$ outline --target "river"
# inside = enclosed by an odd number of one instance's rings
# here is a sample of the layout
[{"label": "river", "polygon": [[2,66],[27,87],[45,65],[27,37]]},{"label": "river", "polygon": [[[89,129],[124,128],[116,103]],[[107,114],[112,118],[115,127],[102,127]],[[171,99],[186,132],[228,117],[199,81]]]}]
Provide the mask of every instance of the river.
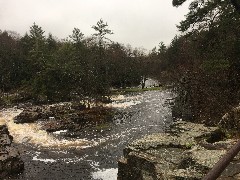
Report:
[{"label": "river", "polygon": [[77,179],[86,180],[90,179],[117,180],[117,161],[122,155],[123,148],[130,142],[134,140],[155,132],[163,132],[168,128],[172,121],[171,114],[171,110],[165,101],[172,97],[172,93],[167,90],[162,91],[148,91],[140,93],[133,93],[126,95],[120,95],[114,98],[114,102],[106,105],[117,109],[112,122],[100,128],[91,128],[77,134],[65,131],[60,131],[50,134],[40,130],[39,125],[34,123],[30,124],[15,124],[12,119],[16,115],[22,111],[16,110],[8,110],[2,111],[3,116],[6,120],[10,133],[14,138],[16,145],[19,149],[25,164],[25,170],[22,174],[10,179],[27,179],[31,180],[54,179],[58,180],[63,179]]}]

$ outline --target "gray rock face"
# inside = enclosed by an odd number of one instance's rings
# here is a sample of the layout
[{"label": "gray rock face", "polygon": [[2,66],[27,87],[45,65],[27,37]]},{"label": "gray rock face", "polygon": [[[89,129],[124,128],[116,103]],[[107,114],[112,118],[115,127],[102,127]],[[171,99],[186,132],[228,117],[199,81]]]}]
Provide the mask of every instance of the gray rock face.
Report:
[{"label": "gray rock face", "polygon": [[4,178],[4,177],[20,173],[22,172],[24,168],[24,164],[23,162],[20,158],[19,153],[16,148],[12,146],[12,136],[10,135],[9,134],[7,127],[4,125],[0,125],[0,179]]},{"label": "gray rock face", "polygon": [[[217,127],[205,127],[204,125],[181,121],[176,123],[171,129],[171,131],[167,133],[156,133],[135,141],[127,146],[124,150],[124,157],[118,161],[118,167],[119,168],[118,175],[118,180],[130,180],[135,179],[144,180],[177,179],[202,179],[204,175],[208,172],[235,142],[234,140],[221,141],[224,139],[224,135]],[[236,164],[240,161],[240,157],[233,162],[231,166],[224,171],[222,177],[232,177],[240,172],[239,166]],[[230,170],[235,172],[229,175]],[[232,170],[234,166],[236,170]]]}]

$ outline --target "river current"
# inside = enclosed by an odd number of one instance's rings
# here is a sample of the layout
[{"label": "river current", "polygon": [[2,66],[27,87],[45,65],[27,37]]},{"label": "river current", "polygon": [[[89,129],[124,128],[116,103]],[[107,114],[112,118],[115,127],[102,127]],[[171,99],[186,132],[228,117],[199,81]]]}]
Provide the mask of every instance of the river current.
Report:
[{"label": "river current", "polygon": [[62,179],[85,180],[91,179],[100,180],[117,180],[117,161],[122,155],[123,150],[126,145],[134,140],[156,132],[163,132],[168,128],[172,121],[171,114],[171,110],[166,101],[174,95],[167,90],[161,91],[148,91],[140,93],[133,93],[126,95],[120,95],[113,98],[113,102],[105,106],[116,108],[116,112],[111,122],[101,127],[85,129],[84,131],[75,134],[63,130],[52,133],[48,133],[42,130],[40,124],[35,123],[27,124],[15,124],[12,118],[21,112],[21,110],[13,109],[3,110],[1,114],[6,123],[25,164],[25,169],[23,173],[10,179],[24,179],[31,180],[54,179],[58,180]]}]

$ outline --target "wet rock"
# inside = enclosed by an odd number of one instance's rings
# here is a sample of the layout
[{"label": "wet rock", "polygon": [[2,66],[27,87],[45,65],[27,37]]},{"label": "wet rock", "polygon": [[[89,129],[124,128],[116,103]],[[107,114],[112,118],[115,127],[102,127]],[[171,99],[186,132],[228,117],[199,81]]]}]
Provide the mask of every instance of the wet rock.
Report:
[{"label": "wet rock", "polygon": [[47,107],[43,108],[42,108],[38,115],[38,120],[47,120],[55,117],[56,116],[55,113],[52,112],[49,107],[45,108]]},{"label": "wet rock", "polygon": [[8,129],[6,125],[0,125],[0,134],[8,134],[9,136],[9,132]]},{"label": "wet rock", "polygon": [[0,179],[2,179],[8,176],[9,176],[20,173],[22,172],[24,168],[24,164],[20,157],[18,150],[12,145],[12,138],[9,134],[7,127],[4,125],[0,125]]},{"label": "wet rock", "polygon": [[53,118],[61,117],[60,119],[63,117],[75,112],[75,111],[79,111],[85,108],[80,104],[76,104],[72,107],[71,103],[62,103],[60,104],[49,105],[37,106],[24,106],[23,105],[24,109],[19,115],[14,118],[14,122],[17,123],[32,123],[38,121],[45,121],[49,120],[50,117],[55,117]]},{"label": "wet rock", "polygon": [[12,141],[9,135],[7,134],[0,134],[0,142],[1,146],[10,146],[12,142]]},{"label": "wet rock", "polygon": [[40,113],[31,111],[25,110],[24,111],[14,118],[14,122],[17,123],[31,123],[37,121],[39,117],[39,114]]},{"label": "wet rock", "polygon": [[54,119],[56,120],[50,120],[46,122],[45,121],[42,125],[42,129],[47,131],[48,132],[52,132],[61,130],[65,130],[76,129],[76,125],[71,121],[67,119],[58,120]]},{"label": "wet rock", "polygon": [[[169,132],[165,133],[156,133],[130,143],[124,150],[124,157],[118,161],[118,166],[119,170],[118,175],[118,180],[139,179],[145,180],[150,179],[194,179],[202,179],[205,174],[209,171],[234,143],[236,141],[234,140],[223,141],[224,136],[222,135],[217,127],[206,127],[201,124],[197,124],[181,121],[174,124]],[[239,174],[240,172],[239,166],[240,158],[236,157],[233,164],[236,168],[229,167],[224,171],[223,176],[228,177],[233,176],[233,174]],[[210,146],[212,148],[205,148]]]},{"label": "wet rock", "polygon": [[51,117],[55,115],[54,114],[51,110],[50,107],[46,106],[31,106],[33,107],[28,107],[23,110],[19,115],[14,118],[14,122],[17,123],[31,123],[35,122],[39,120],[48,120],[50,116]]},{"label": "wet rock", "polygon": [[82,110],[86,109],[86,106],[84,104],[74,103],[73,103],[71,107],[73,109],[78,110]]},{"label": "wet rock", "polygon": [[0,125],[0,147],[7,146],[5,145],[10,145],[12,142],[13,138],[9,133],[8,129],[6,125]]},{"label": "wet rock", "polygon": [[33,104],[29,102],[25,103],[18,103],[17,106],[18,109],[25,109],[31,107]]},{"label": "wet rock", "polygon": [[79,103],[60,103],[58,104],[28,107],[22,111],[19,115],[14,118],[14,123],[33,123],[35,122],[40,124],[42,129],[48,132],[52,132],[62,130],[68,130],[72,132],[78,132],[84,128],[95,126],[106,122],[111,119],[112,114],[112,110],[109,108],[99,107],[95,107],[88,109],[83,105]]}]

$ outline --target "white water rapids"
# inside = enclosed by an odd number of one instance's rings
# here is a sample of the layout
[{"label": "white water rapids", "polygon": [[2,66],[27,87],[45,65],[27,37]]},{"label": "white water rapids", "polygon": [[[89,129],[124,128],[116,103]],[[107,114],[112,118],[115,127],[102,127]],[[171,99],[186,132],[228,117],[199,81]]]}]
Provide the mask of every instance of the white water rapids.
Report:
[{"label": "white water rapids", "polygon": [[[4,109],[0,111],[0,125],[2,124],[6,124],[11,135],[13,136],[14,142],[22,144],[23,143],[27,143],[35,146],[39,146],[47,148],[72,148],[70,147],[78,148],[82,149],[87,147],[96,145],[99,144],[95,141],[88,140],[84,139],[76,139],[70,140],[62,139],[58,139],[51,134],[41,129],[41,125],[37,123],[28,123],[20,124],[14,123],[14,118],[22,112],[22,110],[14,108],[10,108],[8,109]],[[139,99],[139,96],[127,97],[126,97],[122,95],[118,95],[120,96],[116,96],[112,97],[113,102],[105,105],[107,107],[120,108],[124,108],[141,103],[138,99]],[[54,133],[58,135],[58,132]]]},{"label": "white water rapids", "polygon": [[132,93],[124,95],[114,96],[110,99],[114,102],[100,105],[116,109],[111,122],[104,127],[92,127],[84,129],[79,132],[74,132],[72,136],[64,136],[73,132],[63,129],[52,133],[48,133],[40,128],[44,123],[33,123],[15,124],[13,118],[19,114],[22,110],[14,109],[3,109],[0,113],[0,124],[6,124],[14,140],[18,145],[19,150],[25,165],[25,171],[16,178],[16,180],[37,179],[35,180],[48,179],[95,179],[112,180],[117,179],[117,162],[122,155],[122,152],[128,143],[133,141],[146,135],[158,132],[164,132],[171,122],[171,110],[165,103],[167,99],[172,97],[172,93],[168,91],[148,91],[140,93]]},{"label": "white water rapids", "polygon": [[22,112],[22,110],[12,108],[10,109],[0,111],[0,124],[6,124],[10,133],[14,138],[14,142],[22,144],[23,143],[28,143],[36,146],[47,147],[55,148],[74,147],[80,147],[82,148],[88,144],[92,143],[91,142],[81,139],[76,139],[72,141],[63,139],[64,140],[59,140],[49,133],[48,134],[45,130],[41,130],[41,126],[39,124],[35,123],[30,123],[18,124],[14,123],[13,118]]}]

